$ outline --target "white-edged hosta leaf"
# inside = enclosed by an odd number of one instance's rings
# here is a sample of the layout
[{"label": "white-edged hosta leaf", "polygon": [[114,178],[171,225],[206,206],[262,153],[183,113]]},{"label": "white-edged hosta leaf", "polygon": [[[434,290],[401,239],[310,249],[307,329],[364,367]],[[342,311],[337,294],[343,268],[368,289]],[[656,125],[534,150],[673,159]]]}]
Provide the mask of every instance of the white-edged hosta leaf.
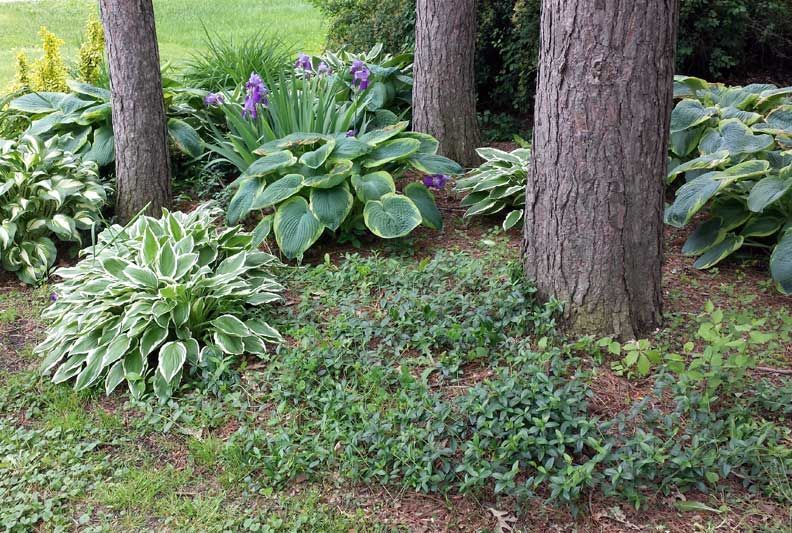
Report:
[{"label": "white-edged hosta leaf", "polygon": [[227,335],[219,331],[214,331],[213,338],[216,345],[221,351],[227,354],[238,355],[244,353],[244,344],[241,337]]},{"label": "white-edged hosta leaf", "polygon": [[143,356],[147,356],[162,343],[163,343],[168,336],[168,330],[153,323],[150,323],[141,337],[139,351]]},{"label": "white-edged hosta leaf", "polygon": [[176,341],[172,341],[163,345],[159,352],[158,370],[166,381],[170,382],[183,366],[186,359],[187,350],[183,343]]},{"label": "white-edged hosta leaf", "polygon": [[250,334],[250,332],[243,322],[236,317],[235,316],[226,314],[227,315],[222,315],[214,319],[211,323],[217,330],[227,335],[238,337],[242,337]]},{"label": "white-edged hosta leaf", "polygon": [[124,379],[124,370],[122,361],[117,361],[109,370],[105,378],[105,389],[106,395],[110,395]]},{"label": "white-edged hosta leaf", "polygon": [[122,334],[111,341],[103,355],[103,358],[101,366],[106,367],[122,358],[129,350],[132,340],[126,335]]},{"label": "white-edged hosta leaf", "polygon": [[159,283],[157,276],[151,269],[138,266],[130,263],[123,271],[124,276],[138,285],[142,287],[151,288],[157,288]]},{"label": "white-edged hosta leaf", "polygon": [[176,255],[172,245],[168,241],[161,246],[159,253],[157,269],[160,274],[161,275],[168,278],[173,278],[177,270]]},{"label": "white-edged hosta leaf", "polygon": [[510,212],[505,218],[502,226],[504,231],[507,231],[513,227],[522,220],[524,211],[522,209],[516,210]]}]

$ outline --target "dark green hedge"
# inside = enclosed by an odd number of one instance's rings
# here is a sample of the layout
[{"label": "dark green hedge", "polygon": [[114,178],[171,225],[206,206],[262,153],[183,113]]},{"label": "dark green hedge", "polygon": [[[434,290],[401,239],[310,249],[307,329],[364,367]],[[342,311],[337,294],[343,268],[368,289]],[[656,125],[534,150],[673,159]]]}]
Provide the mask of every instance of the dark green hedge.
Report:
[{"label": "dark green hedge", "polygon": [[[770,73],[792,72],[792,0],[681,0],[678,57],[678,71],[711,79],[734,78],[763,71]],[[502,110],[526,110],[531,104],[537,64],[540,0],[479,0],[477,63],[477,80],[482,108]],[[335,48],[343,45],[356,50],[370,49],[376,42],[383,42],[389,51],[397,51],[414,43],[415,0],[311,0],[329,19],[328,46]]]}]

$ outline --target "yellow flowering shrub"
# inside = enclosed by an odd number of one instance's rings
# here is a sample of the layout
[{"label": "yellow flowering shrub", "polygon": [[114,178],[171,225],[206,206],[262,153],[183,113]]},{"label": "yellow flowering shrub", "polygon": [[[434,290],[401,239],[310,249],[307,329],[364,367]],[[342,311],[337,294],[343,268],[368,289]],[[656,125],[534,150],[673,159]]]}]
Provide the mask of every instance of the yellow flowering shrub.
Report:
[{"label": "yellow flowering shrub", "polygon": [[81,45],[79,50],[77,72],[80,80],[87,83],[96,84],[99,79],[104,56],[104,50],[105,44],[103,28],[101,23],[97,16],[92,14],[88,19],[85,30],[85,39]]},{"label": "yellow flowering shrub", "polygon": [[42,57],[34,62],[32,67],[31,82],[30,88],[35,91],[67,92],[68,88],[66,83],[67,75],[67,69],[60,50],[65,41],[59,38],[42,26],[39,32],[43,47],[44,53]]}]

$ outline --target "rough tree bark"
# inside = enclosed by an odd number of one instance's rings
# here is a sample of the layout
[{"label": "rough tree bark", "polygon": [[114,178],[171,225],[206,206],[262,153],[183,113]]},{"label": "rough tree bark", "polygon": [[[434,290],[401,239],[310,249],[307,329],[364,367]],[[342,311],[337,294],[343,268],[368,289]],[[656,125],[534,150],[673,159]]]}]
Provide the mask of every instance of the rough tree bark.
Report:
[{"label": "rough tree bark", "polygon": [[107,47],[110,78],[117,181],[117,197],[116,214],[120,221],[126,222],[148,204],[147,214],[160,215],[162,207],[168,207],[171,201],[170,174],[166,120],[152,0],[99,0]]},{"label": "rough tree bark", "polygon": [[553,296],[566,303],[562,325],[573,334],[614,335],[623,339],[635,338],[656,329],[661,321],[662,218],[674,65],[678,0],[544,0],[542,5],[540,71],[537,84],[532,169],[527,183],[523,252],[525,274],[536,281],[541,296]]},{"label": "rough tree bark", "polygon": [[476,114],[476,96],[474,66],[474,56],[476,33],[476,0],[416,0],[416,34],[413,101],[413,130],[433,134],[440,142],[440,153],[465,165],[472,166],[479,160],[474,150],[481,144]]}]

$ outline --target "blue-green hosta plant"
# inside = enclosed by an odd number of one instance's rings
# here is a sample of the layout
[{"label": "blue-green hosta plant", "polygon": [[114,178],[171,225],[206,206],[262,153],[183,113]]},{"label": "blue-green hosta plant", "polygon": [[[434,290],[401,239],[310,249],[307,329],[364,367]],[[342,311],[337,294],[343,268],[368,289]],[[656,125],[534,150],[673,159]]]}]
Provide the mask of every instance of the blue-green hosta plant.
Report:
[{"label": "blue-green hosta plant", "polygon": [[222,212],[205,205],[188,214],[165,211],[160,219],[141,215],[125,227],[114,225],[100,233],[97,244],[84,250],[82,260],[73,267],[60,269],[55,273],[63,280],[55,286],[54,302],[42,314],[49,327],[46,338],[35,350],[44,358],[41,371],[58,383],[74,379],[74,388],[80,390],[102,382],[108,395],[124,381],[134,396],[139,397],[151,386],[159,397],[169,397],[182,379],[206,363],[244,354],[265,355],[268,343],[280,342],[280,334],[267,323],[270,305],[280,300],[283,288],[276,278],[277,258],[257,249],[270,230],[264,222],[250,234],[237,227],[221,229],[215,223]]},{"label": "blue-green hosta plant", "polygon": [[3,270],[14,272],[25,283],[36,284],[46,277],[56,258],[56,240],[82,244],[82,232],[90,232],[101,218],[101,210],[106,200],[106,190],[99,180],[96,165],[60,148],[61,138],[55,137],[45,142],[36,137],[25,135],[18,141],[0,141],[0,253]]},{"label": "blue-green hosta plant", "polygon": [[254,152],[262,157],[248,167],[235,184],[237,190],[228,207],[228,220],[233,223],[246,217],[251,211],[274,209],[273,229],[278,246],[286,257],[300,259],[326,230],[343,234],[367,229],[376,236],[387,239],[405,236],[421,224],[434,229],[442,229],[442,219],[431,192],[423,183],[410,183],[398,194],[394,180],[409,168],[426,175],[458,175],[463,170],[458,164],[437,154],[438,141],[429,135],[405,131],[408,122],[401,122],[394,125],[370,131],[362,135],[298,133],[264,144]]},{"label": "blue-green hosta plant", "polygon": [[465,195],[461,203],[462,207],[469,207],[463,217],[494,214],[506,210],[508,211],[502,224],[504,231],[516,226],[523,219],[527,178],[530,167],[531,148],[525,143],[521,148],[508,152],[493,148],[479,148],[476,153],[485,160],[484,164],[468,173],[464,178],[458,180],[455,186],[456,191]]},{"label": "blue-green hosta plant", "polygon": [[[70,140],[64,147],[68,151],[80,154],[84,159],[94,161],[101,167],[111,164],[115,160],[113,131],[111,117],[110,90],[77,81],[68,80],[69,93],[48,92],[31,92],[14,99],[9,104],[9,109],[26,114],[31,121],[26,133],[46,139],[55,136]],[[171,141],[182,152],[190,157],[200,157],[203,153],[203,142],[193,127],[179,117],[184,114],[184,105],[177,103],[174,95],[178,93],[178,89],[166,87],[166,99],[169,117],[167,125]]]},{"label": "blue-green hosta plant", "polygon": [[669,184],[683,177],[686,182],[677,189],[675,202],[665,210],[666,223],[678,227],[686,226],[699,213],[705,214],[683,247],[684,254],[697,257],[696,268],[710,268],[744,246],[769,250],[771,275],[782,292],[792,295],[792,87],[778,88],[772,85],[756,84],[743,87],[728,87],[695,78],[677,76],[674,95],[681,99],[674,108],[671,121]]}]

